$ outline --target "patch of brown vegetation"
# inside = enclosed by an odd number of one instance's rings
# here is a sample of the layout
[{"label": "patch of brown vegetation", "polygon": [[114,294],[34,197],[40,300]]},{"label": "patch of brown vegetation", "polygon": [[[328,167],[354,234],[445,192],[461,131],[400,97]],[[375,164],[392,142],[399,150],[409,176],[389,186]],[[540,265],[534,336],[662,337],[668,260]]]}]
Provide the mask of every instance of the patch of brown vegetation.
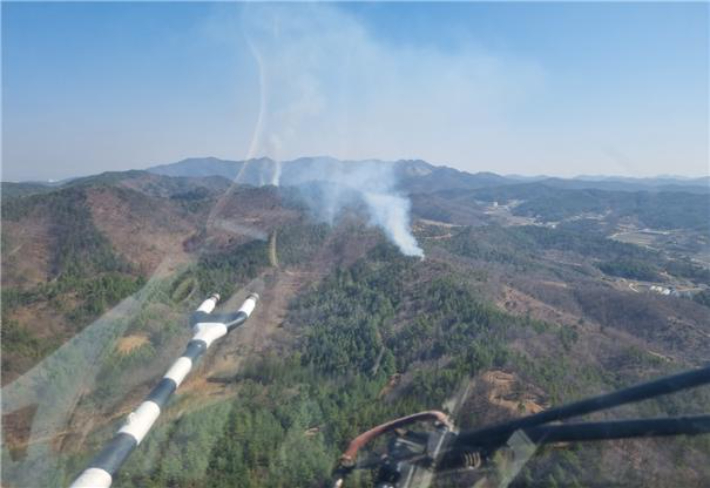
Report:
[{"label": "patch of brown vegetation", "polygon": [[76,307],[79,303],[75,295],[66,293],[58,298],[55,302],[60,305],[61,310],[56,307],[53,303],[44,301],[21,306],[14,309],[10,315],[10,318],[22,326],[26,326],[37,337],[43,339],[55,339],[73,335],[73,324],[68,323],[64,317],[62,312],[71,310]]},{"label": "patch of brown vegetation", "polygon": [[197,226],[166,201],[149,197],[129,190],[118,191],[114,188],[94,188],[87,192],[87,199],[95,225],[110,241],[116,252],[133,264],[144,274],[151,274],[168,256],[177,266],[187,261],[188,257],[183,248],[183,242],[194,233]]},{"label": "patch of brown vegetation", "polygon": [[472,382],[462,403],[458,420],[461,429],[468,429],[497,423],[516,417],[538,413],[546,408],[545,396],[543,391],[532,385],[522,382],[516,374],[497,370],[492,370],[477,376]]},{"label": "patch of brown vegetation", "polygon": [[[565,325],[573,325],[579,322],[580,316],[575,315],[550,305],[522,291],[506,285],[503,285],[501,294],[496,302],[498,306],[515,315],[522,316],[528,315],[532,318],[547,322]],[[561,289],[567,286],[559,286]]]},{"label": "patch of brown vegetation", "polygon": [[3,237],[7,241],[3,242],[2,265],[3,270],[2,277],[3,286],[31,287],[44,282],[49,278],[51,270],[52,250],[56,243],[51,231],[51,222],[49,217],[45,212],[35,211],[17,222],[7,220],[3,221]]},{"label": "patch of brown vegetation", "polygon": [[283,206],[277,188],[260,188],[234,187],[219,200],[209,219],[218,219],[233,220],[238,224],[245,224],[261,232],[268,233],[287,223],[300,219],[300,212]]},{"label": "patch of brown vegetation", "polygon": [[378,398],[381,399],[386,397],[396,388],[400,381],[402,374],[396,373],[390,377],[387,383],[378,394]]},{"label": "patch of brown vegetation", "polygon": [[148,336],[137,334],[124,337],[118,340],[116,347],[116,351],[120,354],[125,355],[149,342]]},{"label": "patch of brown vegetation", "polygon": [[492,404],[507,409],[512,415],[529,414],[535,414],[545,409],[539,402],[542,402],[540,393],[533,394],[530,390],[525,391],[521,390],[518,380],[514,374],[501,371],[490,371],[483,374],[479,380],[489,384],[487,399]]},{"label": "patch of brown vegetation", "polygon": [[[18,326],[27,330],[36,338],[47,343],[50,349],[60,345],[74,334],[76,324],[69,322],[63,314],[63,310],[70,310],[76,306],[77,302],[75,296],[65,293],[52,302],[43,301],[15,307],[6,318],[15,322]],[[40,361],[40,357],[26,355],[14,350],[3,350],[1,382],[3,386],[12,382]],[[61,310],[57,308],[56,304],[61,304]]]},{"label": "patch of brown vegetation", "polygon": [[13,461],[21,460],[24,457],[28,444],[30,438],[32,421],[37,409],[37,405],[35,404],[2,415],[3,444],[9,448],[9,453]]}]

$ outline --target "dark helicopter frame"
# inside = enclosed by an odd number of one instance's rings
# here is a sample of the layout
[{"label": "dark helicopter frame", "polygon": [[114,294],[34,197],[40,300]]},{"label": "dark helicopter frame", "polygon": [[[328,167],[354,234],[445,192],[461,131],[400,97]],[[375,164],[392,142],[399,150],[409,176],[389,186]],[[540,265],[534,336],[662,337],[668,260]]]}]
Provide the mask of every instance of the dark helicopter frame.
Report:
[{"label": "dark helicopter frame", "polygon": [[[337,488],[343,486],[346,479],[356,469],[377,469],[375,485],[379,488],[410,488],[423,472],[429,475],[454,470],[466,469],[473,470],[492,464],[496,453],[511,445],[511,440],[525,451],[523,462],[533,455],[535,446],[564,442],[581,442],[635,438],[710,434],[710,414],[692,416],[588,422],[549,425],[550,423],[619,406],[710,384],[710,366],[662,378],[603,395],[590,398],[489,427],[457,433],[446,414],[438,411],[427,411],[401,418],[375,427],[355,438],[342,456],[333,473],[332,487]],[[374,459],[358,460],[359,450],[387,433],[395,433],[396,437],[389,442],[387,453]],[[427,431],[408,430],[409,426],[433,421],[435,429]],[[512,477],[495,485],[506,486],[518,471],[513,469]]]}]

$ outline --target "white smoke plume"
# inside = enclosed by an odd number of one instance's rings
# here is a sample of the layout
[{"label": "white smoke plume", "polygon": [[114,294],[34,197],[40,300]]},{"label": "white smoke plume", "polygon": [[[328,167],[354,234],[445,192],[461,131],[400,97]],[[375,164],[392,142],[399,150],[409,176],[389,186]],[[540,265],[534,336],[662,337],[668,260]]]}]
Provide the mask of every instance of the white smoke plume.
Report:
[{"label": "white smoke plume", "polygon": [[[364,34],[361,27],[335,10],[325,7],[304,10],[269,4],[247,6],[242,19],[244,36],[258,67],[261,97],[258,121],[248,156],[269,155],[275,162],[268,182],[272,185],[297,185],[314,214],[322,220],[332,223],[347,205],[365,205],[371,225],[381,228],[392,242],[407,256],[423,256],[423,252],[410,230],[409,221],[410,202],[406,197],[397,193],[394,169],[391,164],[375,161],[348,163],[326,158],[303,159],[292,165],[280,161],[306,138],[314,141],[313,147],[317,147],[317,138],[322,137],[324,116],[335,111],[342,114],[337,125],[329,127],[329,140],[334,133],[344,147],[351,143],[347,128],[348,100],[357,95],[356,79],[353,75],[365,65],[351,67],[339,73],[331,70],[333,57],[345,54],[340,48],[362,43]],[[336,95],[332,90],[333,85],[340,86]]]},{"label": "white smoke plume", "polygon": [[423,257],[423,253],[410,229],[410,202],[408,198],[397,191],[397,182],[395,168],[392,163],[377,161],[344,162],[328,158],[305,158],[282,164],[282,184],[288,186],[297,186],[301,194],[315,216],[321,220],[331,223],[348,207],[360,205],[365,207],[371,224],[383,230],[386,235],[405,255]]},{"label": "white smoke plume", "polygon": [[[367,208],[371,224],[380,227],[407,255],[423,255],[409,229],[409,201],[396,191],[393,167],[373,161],[361,170],[362,164],[319,164],[317,170],[306,175],[289,175],[287,160],[306,154],[329,154],[342,159],[401,158],[440,160],[437,156],[449,148],[475,148],[479,157],[491,156],[479,152],[508,129],[500,124],[504,114],[527,96],[529,90],[541,76],[537,65],[491,54],[470,40],[453,50],[426,45],[395,44],[376,36],[352,9],[333,4],[248,2],[238,8],[238,20],[227,13],[235,11],[232,5],[219,7],[215,20],[206,26],[206,31],[239,47],[244,45],[253,58],[259,90],[259,101],[252,138],[245,159],[267,156],[277,162],[260,179],[263,184],[282,185],[319,181],[328,185],[317,185],[308,197],[320,218],[331,222],[346,205],[357,202]],[[470,154],[456,154],[452,160],[467,160]]]},{"label": "white smoke plume", "polygon": [[410,256],[424,257],[423,251],[419,246],[409,227],[409,214],[410,204],[409,200],[398,195],[384,194],[365,192],[363,195],[371,213],[371,218],[374,224],[382,228],[393,242],[398,246],[403,254]]}]

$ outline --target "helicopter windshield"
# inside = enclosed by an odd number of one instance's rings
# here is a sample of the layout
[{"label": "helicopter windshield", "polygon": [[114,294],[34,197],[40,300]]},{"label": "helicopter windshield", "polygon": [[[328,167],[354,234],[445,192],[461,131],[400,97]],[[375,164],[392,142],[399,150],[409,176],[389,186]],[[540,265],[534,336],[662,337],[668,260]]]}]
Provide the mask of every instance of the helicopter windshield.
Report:
[{"label": "helicopter windshield", "polygon": [[[422,425],[393,427],[363,443],[349,462],[342,486],[464,486],[487,487],[710,486],[710,435],[687,435],[708,411],[710,387],[690,388],[583,414],[597,432],[553,430],[568,421],[558,417],[535,430],[521,425],[447,459],[457,438],[651,380],[708,366],[710,346],[710,176],[708,170],[708,5],[704,3],[164,2],[2,2],[2,486],[7,488],[78,487],[326,487],[352,441],[372,429],[426,411]],[[656,425],[658,437],[601,440],[605,421],[681,418],[686,423]]]}]

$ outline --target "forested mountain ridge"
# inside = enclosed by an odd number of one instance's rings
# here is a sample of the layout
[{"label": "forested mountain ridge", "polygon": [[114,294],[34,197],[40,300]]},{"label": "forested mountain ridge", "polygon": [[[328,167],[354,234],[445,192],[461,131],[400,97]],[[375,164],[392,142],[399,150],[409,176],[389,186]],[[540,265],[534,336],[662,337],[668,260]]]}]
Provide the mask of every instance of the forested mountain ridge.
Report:
[{"label": "forested mountain ridge", "polygon": [[[142,172],[107,174],[73,181],[51,191],[16,197],[4,196],[2,209],[3,225],[2,281],[3,293],[3,379],[6,383],[125,297],[136,291],[155,273],[170,275],[193,258],[195,245],[204,238],[204,224],[218,198],[230,185],[228,180],[217,178],[174,178],[157,176]],[[224,246],[243,237],[218,225],[211,238]],[[268,207],[265,199],[249,199],[253,205]],[[232,199],[239,201],[240,195],[237,191]]]},{"label": "forested mountain ridge", "polygon": [[[470,173],[442,165],[437,165],[421,160],[399,160],[395,161],[377,161],[382,164],[393,165],[404,188],[411,191],[424,189],[431,191],[449,188],[474,188],[507,184],[541,182],[553,187],[572,189],[596,189],[614,191],[640,191],[644,190],[701,192],[706,194],[710,189],[710,181],[709,177],[687,178],[667,176],[638,178],[601,176],[582,176],[574,178],[566,178],[542,176],[524,177],[514,175],[504,176],[489,172]],[[272,180],[272,173],[277,165],[277,161],[267,157],[238,161],[225,160],[213,157],[189,158],[178,162],[151,166],[146,171],[161,175],[190,177],[221,176],[233,180],[242,173],[247,172],[240,178],[241,183],[252,184]],[[280,162],[286,183],[289,183],[289,172],[295,173],[302,172],[304,168],[315,165],[326,170],[341,166],[356,165],[361,161],[347,161],[325,156],[299,158]]]},{"label": "forested mountain ridge", "polygon": [[[47,192],[3,197],[3,381],[10,382],[118,302],[154,282],[154,289],[137,314],[117,327],[117,335],[98,367],[96,388],[83,393],[64,429],[51,440],[67,482],[171,363],[189,336],[183,317],[207,294],[219,291],[232,306],[247,288],[263,297],[250,323],[218,344],[184,385],[162,419],[117,479],[116,486],[320,486],[347,440],[375,423],[423,409],[455,404],[456,422],[463,427],[477,426],[704,363],[710,343],[709,307],[699,298],[709,282],[706,268],[683,252],[689,243],[637,245],[614,238],[619,225],[649,225],[641,207],[618,205],[627,198],[610,192],[501,185],[496,177],[484,188],[450,187],[442,176],[440,187],[412,186],[412,225],[426,258],[405,258],[353,207],[331,225],[317,222],[292,188],[235,186],[220,176],[180,177],[131,172],[107,174],[73,181]],[[706,441],[631,441],[548,452],[530,464],[517,482],[519,486],[606,486],[611,484],[657,486],[703,486],[710,476],[704,461],[710,450]],[[628,415],[658,415],[702,412],[710,402],[707,392],[701,391],[673,399],[647,403],[621,413]],[[21,478],[22,458],[29,440],[19,420],[7,430],[3,486]],[[680,200],[692,220],[703,210],[703,201],[690,196]],[[690,292],[668,296],[649,291],[651,284]],[[436,174],[424,163],[410,165],[411,176]],[[703,235],[693,221],[687,224],[688,240]],[[553,198],[556,215],[548,215],[544,201]]]}]

